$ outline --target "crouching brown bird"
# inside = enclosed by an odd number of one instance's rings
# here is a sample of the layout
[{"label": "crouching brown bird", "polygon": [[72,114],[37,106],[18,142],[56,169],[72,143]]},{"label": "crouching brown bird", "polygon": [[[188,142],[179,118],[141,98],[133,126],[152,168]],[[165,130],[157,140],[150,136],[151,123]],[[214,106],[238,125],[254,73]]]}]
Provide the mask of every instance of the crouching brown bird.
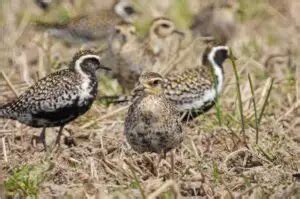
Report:
[{"label": "crouching brown bird", "polygon": [[[171,150],[180,145],[183,140],[182,126],[180,120],[180,115],[173,104],[164,96],[163,79],[158,73],[150,72],[144,72],[139,79],[139,85],[135,88],[134,92],[139,93],[129,108],[127,116],[125,120],[125,135],[129,143],[134,150],[140,153],[147,152],[154,152],[166,156],[166,153]],[[174,172],[174,164],[173,153],[171,153],[171,171],[172,177]]]},{"label": "crouching brown bird", "polygon": [[60,139],[64,126],[89,110],[96,96],[97,92],[98,84],[96,76],[96,72],[99,68],[109,70],[101,64],[100,59],[94,52],[87,50],[78,52],[74,55],[73,59],[69,64],[69,68],[55,72],[38,81],[15,100],[0,107],[0,117],[8,119],[16,120],[22,123],[35,128],[43,128],[40,137],[46,150],[45,132],[47,127],[60,127],[58,135],[57,134],[56,144],[60,144]]}]

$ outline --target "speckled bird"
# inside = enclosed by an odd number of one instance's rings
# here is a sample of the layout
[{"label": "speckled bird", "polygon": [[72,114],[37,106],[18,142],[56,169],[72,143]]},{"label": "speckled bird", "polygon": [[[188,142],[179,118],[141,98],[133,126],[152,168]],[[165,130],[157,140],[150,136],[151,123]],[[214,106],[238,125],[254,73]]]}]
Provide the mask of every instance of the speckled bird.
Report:
[{"label": "speckled bird", "polygon": [[170,59],[175,57],[179,51],[181,43],[184,37],[184,33],[176,29],[174,24],[171,20],[161,17],[153,20],[150,26],[149,32],[145,39],[142,40],[138,38],[135,28],[131,23],[122,23],[115,26],[115,30],[109,41],[109,45],[114,58],[117,62],[113,70],[122,86],[129,90],[133,89],[141,73],[145,71],[159,72],[163,65],[167,64]]},{"label": "speckled bird", "polygon": [[138,38],[135,26],[130,23],[125,23],[123,22],[115,26],[113,33],[109,40],[109,45],[110,53],[108,56],[113,62],[112,67],[112,71],[113,75],[123,87],[129,90],[133,89],[143,69],[146,64],[152,64],[149,59],[145,56],[142,60],[143,48],[142,42]]},{"label": "speckled bird", "polygon": [[151,72],[145,72],[140,76],[138,85],[134,91],[137,97],[133,101],[133,102],[129,108],[125,121],[125,134],[128,141],[134,150],[140,153],[147,152],[153,152],[163,154],[176,147],[183,141],[183,136],[179,113],[171,102],[164,96],[163,83],[163,79],[159,74]]},{"label": "speckled bird", "polygon": [[55,72],[41,79],[28,89],[15,100],[0,107],[0,117],[15,120],[32,127],[39,128],[43,128],[40,138],[46,150],[45,133],[47,127],[60,127],[60,129],[56,140],[56,144],[59,144],[62,132],[65,125],[85,113],[89,110],[96,96],[98,85],[96,75],[96,70],[101,69],[109,69],[101,64],[100,57],[93,52],[88,50],[78,52],[74,55],[73,59],[69,64],[69,68]]},{"label": "speckled bird", "polygon": [[200,10],[198,14],[194,17],[191,28],[194,34],[195,35],[209,37],[213,37],[217,44],[226,44],[229,40],[233,38],[237,29],[236,13],[238,9],[238,2],[234,0],[222,0],[217,3],[215,2],[207,6]]},{"label": "speckled bird", "polygon": [[48,10],[48,9],[52,2],[52,0],[37,0],[33,1],[35,2],[37,6],[38,6],[42,9],[44,10]]},{"label": "speckled bird", "polygon": [[215,47],[208,47],[204,53],[202,57],[202,63],[193,69],[189,69],[181,74],[173,75],[166,78],[164,86],[165,88],[165,94],[167,98],[175,103],[179,111],[193,111],[191,110],[200,111],[205,111],[211,108],[215,101],[217,96],[221,94],[224,82],[224,76],[223,63],[229,56],[229,48],[226,46],[219,46]]},{"label": "speckled bird", "polygon": [[[185,33],[177,29],[173,21],[168,18],[164,17],[158,17],[153,20],[150,27],[149,33],[145,41],[144,40],[144,45],[149,56],[154,56],[157,66],[160,67],[165,64],[173,58],[177,56],[181,48],[181,44],[185,37]],[[156,73],[158,69],[154,68],[154,70]],[[152,71],[152,68],[149,69]]]},{"label": "speckled bird", "polygon": [[[226,46],[217,46],[215,47],[208,47],[204,53],[202,57],[202,64],[197,65],[195,68],[186,70],[182,73],[178,74],[170,75],[164,78],[163,82],[164,92],[165,97],[173,103],[179,111],[184,113],[188,112],[189,118],[193,118],[207,111],[214,106],[215,102],[217,98],[221,93],[223,87],[224,81],[224,76],[223,63],[229,56],[229,48]],[[138,93],[134,92],[132,96],[126,97],[128,96],[101,98],[103,99],[112,100],[114,104],[120,102],[133,101],[137,97]]]},{"label": "speckled bird", "polygon": [[80,16],[76,17],[72,19],[67,23],[63,24],[47,23],[39,23],[37,27],[45,28],[48,30],[49,34],[55,37],[61,38],[70,43],[80,43],[99,40],[107,39],[110,34],[112,33],[114,26],[122,21],[129,22],[133,22],[138,15],[132,4],[129,0],[118,0],[111,9],[98,11],[97,13],[93,13],[88,15]]}]

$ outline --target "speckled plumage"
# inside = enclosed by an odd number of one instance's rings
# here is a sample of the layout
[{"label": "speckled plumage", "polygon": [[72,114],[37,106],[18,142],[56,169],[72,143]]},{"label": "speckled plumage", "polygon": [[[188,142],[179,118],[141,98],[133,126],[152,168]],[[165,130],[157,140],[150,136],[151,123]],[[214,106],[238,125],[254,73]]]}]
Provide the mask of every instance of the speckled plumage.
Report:
[{"label": "speckled plumage", "polygon": [[100,59],[96,54],[91,51],[79,51],[73,58],[69,65],[69,68],[51,74],[38,81],[15,100],[0,107],[0,117],[10,119],[17,120],[20,122],[33,127],[40,128],[63,126],[89,110],[96,96],[98,84],[95,72],[100,68],[106,68],[100,64]]},{"label": "speckled plumage", "polygon": [[[228,58],[229,54],[229,48],[226,46],[216,46],[218,47],[207,48],[203,56],[202,64],[200,64],[193,69],[189,69],[179,74],[170,75],[164,78],[163,86],[164,90],[164,94],[166,98],[172,102],[180,112],[184,112],[189,111],[194,117],[210,109],[214,104],[217,97],[221,93],[223,85],[224,79],[223,66],[223,62]],[[111,98],[116,102],[123,102],[128,100],[132,100],[131,101],[137,97],[138,93],[134,92],[132,97],[118,97],[117,100]]]},{"label": "speckled plumage", "polygon": [[42,23],[38,26],[48,29],[49,34],[59,38],[61,38],[70,43],[79,43],[107,39],[112,32],[115,25],[122,21],[131,22],[133,21],[136,15],[136,12],[128,0],[119,0],[113,7],[112,9],[99,11],[96,13],[88,14],[90,15],[79,16],[72,19],[67,23],[63,24],[56,24]]},{"label": "speckled plumage", "polygon": [[189,69],[181,74],[169,76],[165,78],[164,89],[165,87],[165,94],[168,99],[173,102],[179,111],[182,112],[189,111],[194,117],[210,109],[215,103],[217,96],[221,93],[223,85],[224,79],[223,67],[222,65],[224,61],[228,58],[229,54],[229,48],[225,46],[216,46],[218,47],[208,48],[207,49],[203,56],[202,64],[193,69]]},{"label": "speckled plumage", "polygon": [[129,23],[121,23],[116,25],[112,34],[109,40],[110,54],[108,55],[114,64],[112,64],[112,69],[113,75],[123,87],[129,89],[129,90],[133,89],[136,82],[144,67],[148,64],[152,64],[152,62],[146,57],[143,59],[143,46],[137,35],[135,27]]},{"label": "speckled plumage", "polygon": [[150,26],[149,33],[144,40],[139,40],[136,34],[136,30],[132,24],[126,23],[119,24],[115,26],[115,30],[110,40],[110,46],[114,59],[117,60],[116,66],[113,70],[116,75],[115,76],[124,87],[130,90],[134,88],[135,83],[142,72],[147,71],[159,72],[163,65],[166,65],[170,60],[176,56],[181,46],[181,42],[183,39],[184,34],[177,30],[173,22],[169,19],[160,17],[153,20]]},{"label": "speckled plumage", "polygon": [[220,4],[214,3],[205,7],[194,17],[193,22],[191,28],[194,34],[194,35],[207,36],[212,36],[218,44],[225,44],[234,36],[237,29],[237,23],[235,17],[237,11],[238,5],[237,1],[233,0],[222,0]]},{"label": "speckled plumage", "polygon": [[170,101],[168,101],[163,94],[162,81],[162,77],[156,73],[146,72],[141,75],[139,87],[134,90],[140,94],[134,100],[128,111],[125,121],[125,134],[128,141],[134,150],[140,153],[147,152],[165,153],[179,145],[183,140],[183,136],[179,113]]}]

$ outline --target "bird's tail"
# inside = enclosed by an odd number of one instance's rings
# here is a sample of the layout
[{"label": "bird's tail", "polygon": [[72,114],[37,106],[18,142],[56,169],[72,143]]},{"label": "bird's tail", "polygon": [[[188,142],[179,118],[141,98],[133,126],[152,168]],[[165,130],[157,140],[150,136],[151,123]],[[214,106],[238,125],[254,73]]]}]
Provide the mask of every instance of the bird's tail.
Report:
[{"label": "bird's tail", "polygon": [[59,29],[63,28],[65,24],[64,23],[48,22],[37,20],[33,22],[35,23],[34,24],[37,30],[55,29]]},{"label": "bird's tail", "polygon": [[132,99],[132,96],[126,96],[122,95],[124,96],[102,96],[98,98],[99,101],[103,103],[108,105],[113,104],[125,104],[129,103]]},{"label": "bird's tail", "polygon": [[4,104],[6,105],[0,105],[0,118],[8,118],[9,113],[8,115],[8,109],[7,111],[8,104]]}]

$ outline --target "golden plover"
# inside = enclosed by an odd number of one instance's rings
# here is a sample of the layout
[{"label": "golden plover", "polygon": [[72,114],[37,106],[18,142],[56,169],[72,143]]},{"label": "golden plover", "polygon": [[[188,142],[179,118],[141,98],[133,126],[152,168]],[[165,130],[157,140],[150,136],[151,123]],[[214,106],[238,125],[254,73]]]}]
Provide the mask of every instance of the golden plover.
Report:
[{"label": "golden plover", "polygon": [[101,69],[109,69],[101,64],[100,59],[94,52],[88,50],[77,52],[69,64],[69,68],[55,72],[41,79],[27,90],[15,100],[0,107],[0,117],[15,120],[35,128],[43,128],[40,138],[42,139],[45,148],[46,150],[45,133],[47,127],[60,127],[60,129],[56,140],[56,144],[60,144],[60,139],[64,126],[89,110],[96,96],[97,92],[98,84],[96,76],[96,70]]},{"label": "golden plover", "polygon": [[[221,93],[223,86],[224,82],[224,78],[223,63],[229,56],[229,48],[226,46],[217,46],[215,47],[208,47],[204,53],[202,60],[202,64],[200,64],[196,67],[192,69],[189,69],[179,74],[170,75],[164,78],[163,84],[165,97],[173,103],[176,107],[178,111],[183,112],[190,112],[189,116],[192,118],[197,116],[209,110],[214,105],[217,98]],[[138,93],[134,92],[132,96],[126,97],[127,96],[115,97],[103,97],[102,99],[110,100],[114,103],[132,101],[137,97]]]},{"label": "golden plover", "polygon": [[135,84],[138,80],[138,78],[143,71],[159,72],[160,67],[167,63],[171,57],[176,57],[176,54],[179,50],[184,33],[177,30],[173,22],[166,18],[157,18],[153,20],[148,34],[144,40],[139,39],[136,33],[135,27],[129,23],[122,23],[115,26],[115,30],[110,39],[109,44],[113,57],[116,61],[114,73],[117,78],[123,87],[130,90],[134,88]]},{"label": "golden plover", "polygon": [[207,48],[202,58],[202,63],[193,69],[189,69],[181,74],[175,74],[171,76],[166,77],[164,85],[165,89],[165,94],[168,99],[174,103],[177,108],[180,112],[188,112],[191,118],[195,117],[207,111],[214,106],[215,102],[217,98],[221,93],[223,87],[224,81],[224,76],[223,63],[229,56],[229,48],[226,46],[216,46],[218,47]]},{"label": "golden plover", "polygon": [[215,3],[203,8],[194,18],[191,28],[195,36],[196,35],[205,36],[205,37],[209,36],[213,37],[217,44],[225,44],[233,37],[235,33],[237,28],[236,14],[238,6],[237,2],[233,0],[223,0],[219,3]]},{"label": "golden plover", "polygon": [[48,10],[48,9],[52,2],[52,0],[35,0],[36,5],[40,7],[40,8],[44,10]]},{"label": "golden plover", "polygon": [[119,82],[123,87],[129,90],[133,89],[138,78],[146,64],[153,64],[147,58],[143,56],[143,47],[141,42],[138,38],[136,31],[136,29],[132,24],[123,22],[115,26],[115,29],[109,40],[109,45],[110,53],[112,54],[108,54],[114,63],[112,69],[113,75]]},{"label": "golden plover", "polygon": [[[169,151],[180,145],[183,140],[182,126],[180,120],[180,114],[169,100],[164,96],[163,79],[158,73],[150,72],[145,72],[140,76],[138,85],[134,91],[138,94],[129,108],[125,121],[125,135],[129,143],[134,150],[140,153],[149,152],[153,152],[164,155]],[[171,152],[172,164],[172,175],[174,170],[173,159],[173,155]]]},{"label": "golden plover", "polygon": [[145,42],[144,42],[147,49],[159,62],[161,64],[166,63],[173,57],[175,57],[179,50],[181,46],[181,43],[184,38],[185,34],[177,29],[174,23],[174,22],[167,18],[163,17],[160,17],[153,20],[150,27],[149,33],[147,37]]},{"label": "golden plover", "polygon": [[49,34],[56,37],[61,38],[70,43],[79,43],[98,40],[107,39],[111,33],[115,25],[122,21],[131,22],[135,20],[137,13],[130,1],[126,0],[120,0],[115,3],[112,10],[103,10],[98,13],[94,13],[89,15],[81,16],[76,17],[65,24],[57,24],[41,23],[37,26],[48,29]]}]

